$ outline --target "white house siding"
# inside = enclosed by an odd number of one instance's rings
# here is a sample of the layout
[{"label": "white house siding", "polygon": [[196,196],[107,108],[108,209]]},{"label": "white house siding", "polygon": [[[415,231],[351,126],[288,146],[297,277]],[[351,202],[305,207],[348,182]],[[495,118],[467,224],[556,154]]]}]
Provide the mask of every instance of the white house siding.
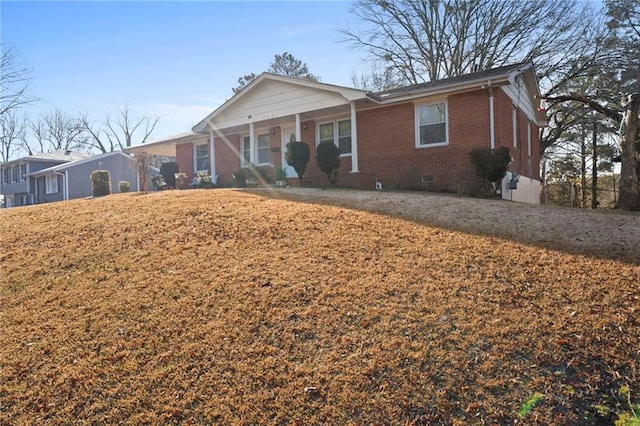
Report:
[{"label": "white house siding", "polygon": [[218,128],[226,128],[244,124],[290,116],[301,113],[350,104],[343,96],[337,93],[309,87],[296,86],[290,83],[268,80],[264,80],[243,97],[239,98],[225,110],[218,113],[214,120],[214,122]]}]

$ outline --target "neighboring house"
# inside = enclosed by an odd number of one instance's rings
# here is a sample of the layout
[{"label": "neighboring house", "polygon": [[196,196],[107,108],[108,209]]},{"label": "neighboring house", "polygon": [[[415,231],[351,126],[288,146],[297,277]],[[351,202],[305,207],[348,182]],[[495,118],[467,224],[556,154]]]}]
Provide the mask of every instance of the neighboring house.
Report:
[{"label": "neighboring house", "polygon": [[57,175],[53,175],[45,179],[43,186],[45,184],[44,193],[37,194],[36,179],[30,176],[32,173],[55,166],[87,158],[88,154],[81,153],[68,150],[59,150],[52,152],[28,156],[15,160],[0,164],[0,192],[3,196],[4,200],[2,207],[7,207],[27,205],[36,203],[39,196],[46,195],[47,191],[51,193],[58,193],[60,186],[61,176]]},{"label": "neighboring house", "polygon": [[[118,151],[94,156],[78,153],[58,151],[50,153],[35,155],[10,162],[2,165],[2,182],[4,183],[6,174],[9,184],[0,187],[2,193],[5,197],[7,207],[43,203],[88,197],[92,195],[91,173],[96,170],[108,170],[110,173],[112,193],[119,193],[119,181],[129,181],[131,191],[139,191],[140,185],[135,160],[131,155]],[[15,178],[13,176],[14,170],[18,170]]]},{"label": "neighboring house", "polygon": [[468,153],[475,148],[509,147],[513,160],[503,184],[502,198],[533,203],[540,203],[540,162],[539,129],[547,124],[544,112],[540,108],[538,81],[531,63],[521,63],[457,77],[376,93],[295,78],[264,73],[192,128],[194,133],[127,149],[155,154],[175,156],[181,171],[192,177],[199,170],[217,177],[219,185],[229,185],[233,172],[251,165],[270,171],[274,166],[282,166],[291,178],[296,175],[283,158],[288,141],[303,141],[311,147],[311,158],[304,177],[305,185],[324,186],[328,182],[315,163],[315,147],[322,141],[333,141],[342,151],[339,184],[352,187],[373,189],[382,185],[387,188],[420,188],[428,190],[471,193],[479,186]]},{"label": "neighboring house", "polygon": [[[84,159],[55,166],[30,173],[30,177],[34,179],[35,203],[59,201],[93,196],[91,175],[94,170],[108,170],[110,174],[112,193],[119,193],[119,181],[128,181],[130,185],[130,191],[139,191],[139,182],[135,159],[130,155],[120,151],[108,153],[89,157]],[[59,178],[57,188],[51,188],[48,184],[57,177]]]}]

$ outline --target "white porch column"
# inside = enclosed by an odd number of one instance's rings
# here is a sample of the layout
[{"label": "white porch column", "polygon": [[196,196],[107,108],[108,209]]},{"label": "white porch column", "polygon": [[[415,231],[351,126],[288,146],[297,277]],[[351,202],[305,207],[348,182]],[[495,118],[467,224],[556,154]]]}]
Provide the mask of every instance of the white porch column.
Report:
[{"label": "white porch column", "polygon": [[210,174],[214,183],[217,184],[216,173],[215,150],[215,145],[214,132],[210,130],[209,139],[209,150],[210,170]]},{"label": "white porch column", "polygon": [[295,115],[295,125],[296,137],[296,141],[301,141],[301,124],[300,115],[301,114],[297,113]]},{"label": "white porch column", "polygon": [[358,151],[357,130],[356,109],[355,102],[352,101],[350,104],[351,110],[351,133],[352,155],[352,168],[351,173],[359,173],[358,156]]},{"label": "white porch column", "polygon": [[490,79],[487,84],[488,88],[489,96],[489,102],[490,124],[490,146],[491,150],[495,150],[495,128],[494,105],[494,96]]},{"label": "white porch column", "polygon": [[[249,133],[250,143],[250,165],[256,164],[255,163],[255,145],[254,128],[254,124],[250,122],[249,126],[249,130],[250,134]],[[246,165],[244,166],[250,166],[248,165],[244,164]]]}]

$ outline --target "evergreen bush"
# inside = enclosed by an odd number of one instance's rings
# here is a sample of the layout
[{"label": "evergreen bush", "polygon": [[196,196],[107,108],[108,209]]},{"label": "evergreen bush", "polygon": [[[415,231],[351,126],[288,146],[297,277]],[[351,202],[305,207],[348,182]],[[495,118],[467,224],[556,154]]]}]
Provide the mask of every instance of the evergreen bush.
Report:
[{"label": "evergreen bush", "polygon": [[506,175],[508,166],[511,161],[510,153],[508,147],[501,147],[494,150],[487,148],[481,148],[472,150],[469,155],[477,175],[483,182],[488,195],[491,189],[498,189],[502,180]]},{"label": "evergreen bush", "polygon": [[310,151],[309,147],[306,143],[296,141],[287,143],[286,148],[285,157],[288,165],[293,167],[298,176],[299,184],[302,188],[303,184],[303,176],[310,158]]},{"label": "evergreen bush", "polygon": [[340,163],[340,149],[331,141],[324,141],[317,146],[316,153],[316,160],[319,167],[326,175],[331,185],[334,187],[337,181]]},{"label": "evergreen bush", "polygon": [[166,185],[171,188],[176,188],[176,179],[175,175],[179,172],[179,166],[177,162],[166,162],[161,164],[160,168],[159,173],[163,178]]},{"label": "evergreen bush", "polygon": [[107,170],[97,170],[91,173],[92,187],[92,192],[94,197],[105,196],[111,194],[111,187],[110,172]]},{"label": "evergreen bush", "polygon": [[130,183],[127,181],[120,181],[119,184],[119,190],[122,194],[123,193],[129,192],[130,188]]}]

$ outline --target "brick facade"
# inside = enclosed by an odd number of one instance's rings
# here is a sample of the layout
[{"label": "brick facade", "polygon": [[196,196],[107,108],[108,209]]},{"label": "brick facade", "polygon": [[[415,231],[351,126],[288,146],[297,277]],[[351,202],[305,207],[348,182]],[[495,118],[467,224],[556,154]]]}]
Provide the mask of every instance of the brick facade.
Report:
[{"label": "brick facade", "polygon": [[[485,88],[447,96],[449,144],[445,146],[416,147],[415,106],[427,101],[418,100],[357,111],[357,121],[359,173],[352,173],[351,156],[342,157],[338,182],[340,186],[374,189],[376,180],[382,182],[385,188],[406,188],[463,193],[472,193],[480,186],[469,159],[469,153],[473,148],[490,147],[489,92]],[[508,95],[499,88],[494,88],[495,147],[505,146],[509,147],[513,160],[508,170],[519,175],[539,179],[539,129],[522,110],[517,109],[517,148],[513,144],[513,124],[512,113],[514,105]],[[220,186],[230,186],[231,175],[240,168],[241,136],[237,134],[216,134],[215,143],[216,172]],[[316,133],[316,120],[306,120],[301,122],[301,140],[310,146],[310,159],[304,178],[305,186],[328,186],[327,178],[319,169],[315,161]],[[268,129],[272,166],[282,165],[282,127],[272,125]],[[180,169],[191,177],[193,173],[193,143],[177,145],[176,154]],[[528,126],[530,126],[531,144],[531,155],[528,154]],[[266,167],[267,176],[273,177],[273,167]]]}]

